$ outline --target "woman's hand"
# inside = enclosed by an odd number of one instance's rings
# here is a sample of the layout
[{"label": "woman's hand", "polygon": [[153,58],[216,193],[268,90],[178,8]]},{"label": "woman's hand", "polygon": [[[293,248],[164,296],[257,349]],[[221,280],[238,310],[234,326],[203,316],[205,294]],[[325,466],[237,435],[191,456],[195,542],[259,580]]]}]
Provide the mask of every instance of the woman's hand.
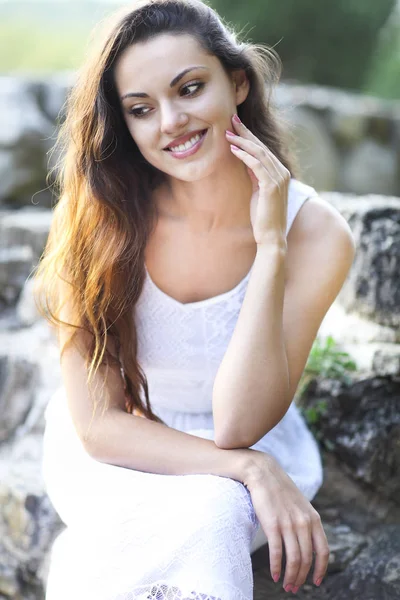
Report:
[{"label": "woman's hand", "polygon": [[[262,452],[253,451],[255,460],[252,467],[248,470],[244,484],[250,492],[254,509],[263,530],[268,539],[271,575],[276,583],[281,573],[282,553],[282,538],[285,546],[286,560],[286,569],[282,587],[287,591],[295,590],[305,582],[312,564],[313,552],[315,552],[315,563],[313,579],[315,584],[319,586],[326,573],[329,557],[329,547],[319,514],[273,457]],[[291,584],[291,590],[285,588]]]},{"label": "woman's hand", "polygon": [[253,189],[250,205],[250,216],[255,240],[258,245],[268,243],[273,240],[286,247],[286,228],[288,188],[291,174],[264,144],[239,121],[237,115],[233,115],[232,120],[234,134],[226,130],[226,138],[230,142],[232,152],[246,165],[252,183]]}]

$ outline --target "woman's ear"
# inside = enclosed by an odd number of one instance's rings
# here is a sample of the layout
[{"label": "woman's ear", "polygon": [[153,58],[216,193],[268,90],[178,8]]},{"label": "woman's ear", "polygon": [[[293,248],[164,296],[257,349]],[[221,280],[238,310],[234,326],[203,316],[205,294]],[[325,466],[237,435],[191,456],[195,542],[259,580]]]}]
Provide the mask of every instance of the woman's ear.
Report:
[{"label": "woman's ear", "polygon": [[236,104],[237,106],[243,103],[246,99],[250,88],[250,84],[244,69],[233,71],[232,76],[233,82],[236,99]]}]

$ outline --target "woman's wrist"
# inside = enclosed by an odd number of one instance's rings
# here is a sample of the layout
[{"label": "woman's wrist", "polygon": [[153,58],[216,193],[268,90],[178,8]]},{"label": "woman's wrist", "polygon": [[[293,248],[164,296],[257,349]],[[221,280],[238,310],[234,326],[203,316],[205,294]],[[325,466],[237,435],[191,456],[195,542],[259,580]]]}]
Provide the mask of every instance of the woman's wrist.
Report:
[{"label": "woman's wrist", "polygon": [[254,450],[248,449],[248,454],[243,456],[242,461],[242,483],[249,489],[264,479],[267,472],[272,470],[276,463],[275,457],[267,453]]},{"label": "woman's wrist", "polygon": [[232,466],[232,472],[231,477],[241,482],[247,487],[254,485],[261,477],[265,475],[266,468],[270,468],[275,459],[271,455],[258,451],[247,448],[239,449],[225,450],[223,451],[229,453]]}]

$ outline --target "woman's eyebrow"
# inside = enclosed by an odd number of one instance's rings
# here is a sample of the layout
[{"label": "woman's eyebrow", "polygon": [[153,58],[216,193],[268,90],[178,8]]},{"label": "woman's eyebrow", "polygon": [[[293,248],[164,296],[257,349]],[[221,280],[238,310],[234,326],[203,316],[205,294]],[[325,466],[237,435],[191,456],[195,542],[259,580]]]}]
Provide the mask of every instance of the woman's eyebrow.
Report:
[{"label": "woman's eyebrow", "polygon": [[[209,70],[208,67],[202,66],[193,66],[184,70],[175,77],[173,79],[170,83],[170,84],[171,89],[173,87],[189,72],[196,69],[204,69]],[[132,97],[149,98],[148,94],[144,93],[138,93],[130,92],[125,94],[121,97],[121,101],[128,97]]]}]

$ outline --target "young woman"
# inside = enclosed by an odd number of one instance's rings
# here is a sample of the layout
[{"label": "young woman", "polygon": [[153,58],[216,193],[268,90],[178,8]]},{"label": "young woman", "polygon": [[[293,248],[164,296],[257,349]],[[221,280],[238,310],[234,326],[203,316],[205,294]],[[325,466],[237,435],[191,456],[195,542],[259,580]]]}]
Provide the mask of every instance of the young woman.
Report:
[{"label": "young woman", "polygon": [[[63,387],[51,398],[46,413],[43,472],[49,497],[67,527],[53,543],[46,600],[208,599],[249,600],[253,593],[251,553],[268,540],[272,579],[295,593],[305,581],[314,556],[313,581],[319,585],[327,569],[329,549],[319,515],[310,502],[323,482],[319,449],[292,399],[323,316],[340,290],[354,257],[354,242],[345,220],[312,189],[296,179],[268,98],[279,73],[279,59],[272,50],[240,41],[209,6],[197,0],[139,0],[120,11],[96,34],[91,51],[68,98],[66,118],[58,140],[63,152],[59,175],[60,195],[46,248],[37,272],[38,302],[59,335]],[[283,551],[287,566],[281,574]]]}]

